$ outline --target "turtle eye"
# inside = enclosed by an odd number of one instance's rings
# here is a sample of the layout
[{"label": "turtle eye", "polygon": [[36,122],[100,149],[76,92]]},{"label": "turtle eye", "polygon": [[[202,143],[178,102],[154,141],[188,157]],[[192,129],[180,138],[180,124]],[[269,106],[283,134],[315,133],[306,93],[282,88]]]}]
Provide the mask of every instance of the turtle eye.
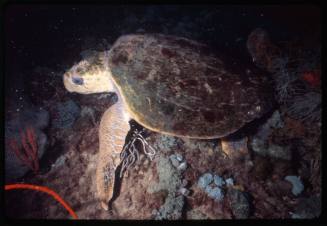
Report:
[{"label": "turtle eye", "polygon": [[83,78],[73,76],[72,78],[72,82],[77,85],[83,85],[84,83]]}]

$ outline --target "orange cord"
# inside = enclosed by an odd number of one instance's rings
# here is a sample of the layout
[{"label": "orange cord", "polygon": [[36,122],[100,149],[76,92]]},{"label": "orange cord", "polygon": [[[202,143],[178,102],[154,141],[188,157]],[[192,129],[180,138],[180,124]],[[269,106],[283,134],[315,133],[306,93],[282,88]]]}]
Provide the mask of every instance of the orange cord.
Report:
[{"label": "orange cord", "polygon": [[39,186],[30,184],[8,184],[10,185],[5,185],[5,190],[22,189],[28,189],[32,190],[41,191],[46,193],[50,195],[63,205],[68,211],[73,218],[74,219],[78,219],[77,215],[76,214],[68,204],[55,192],[47,187],[43,186]]}]

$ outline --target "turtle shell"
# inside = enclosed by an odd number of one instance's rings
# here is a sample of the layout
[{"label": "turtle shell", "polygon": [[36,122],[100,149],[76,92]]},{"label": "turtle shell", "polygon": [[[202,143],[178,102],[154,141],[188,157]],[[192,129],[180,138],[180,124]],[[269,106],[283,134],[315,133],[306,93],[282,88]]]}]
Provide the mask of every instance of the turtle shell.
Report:
[{"label": "turtle shell", "polygon": [[194,138],[207,139],[223,137],[232,133],[239,129],[248,122],[259,117],[269,109],[272,91],[270,91],[271,82],[265,74],[248,65],[244,66],[237,63],[229,58],[223,57],[213,53],[208,46],[195,41],[180,37],[157,34],[138,34],[121,36],[115,43],[109,53],[109,66],[113,79],[123,98],[131,117],[142,125],[151,130],[171,135]]}]

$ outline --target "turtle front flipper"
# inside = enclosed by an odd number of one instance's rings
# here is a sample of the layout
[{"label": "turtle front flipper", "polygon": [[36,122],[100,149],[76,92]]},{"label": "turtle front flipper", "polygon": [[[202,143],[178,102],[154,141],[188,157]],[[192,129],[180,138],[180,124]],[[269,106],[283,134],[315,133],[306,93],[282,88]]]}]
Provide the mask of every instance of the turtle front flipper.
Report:
[{"label": "turtle front flipper", "polygon": [[120,163],[120,154],[123,148],[125,143],[125,139],[130,129],[129,121],[129,117],[126,117],[126,113],[122,102],[118,101],[118,102],[109,108],[103,115],[101,119],[99,131],[99,156],[97,168],[96,173],[96,177],[97,195],[101,202],[102,208],[108,210],[108,203],[113,196],[114,190],[115,176],[115,172],[117,167]]},{"label": "turtle front flipper", "polygon": [[256,28],[258,29],[253,30],[248,37],[247,42],[247,48],[250,54],[257,66],[266,70],[270,72],[273,72],[276,66],[278,66],[279,61],[282,56],[282,52],[280,48],[272,43],[268,34],[266,31],[260,28]]}]

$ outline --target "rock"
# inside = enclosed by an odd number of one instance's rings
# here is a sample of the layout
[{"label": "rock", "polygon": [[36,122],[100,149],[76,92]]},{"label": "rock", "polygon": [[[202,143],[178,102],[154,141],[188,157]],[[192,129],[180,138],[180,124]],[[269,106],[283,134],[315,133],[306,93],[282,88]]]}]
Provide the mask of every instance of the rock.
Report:
[{"label": "rock", "polygon": [[265,138],[269,136],[271,132],[271,129],[274,129],[283,128],[285,124],[283,120],[279,111],[277,109],[266,122],[266,123],[261,126],[257,134],[258,135],[262,138]]},{"label": "rock", "polygon": [[102,113],[115,103],[117,102],[117,96],[113,93],[97,93],[93,94],[90,94],[82,96],[77,100],[80,102],[78,102],[81,107],[82,108],[87,107],[92,109],[92,112],[94,109],[95,116],[97,121],[101,119]]},{"label": "rock", "polygon": [[[266,157],[263,157],[258,155],[257,157],[256,155],[253,164],[253,168],[251,175],[260,180],[265,180],[265,179],[270,177],[273,172],[274,169],[272,164],[270,158]],[[282,170],[281,166],[280,168],[277,168]]]},{"label": "rock", "polygon": [[95,110],[93,108],[85,106],[84,105],[81,109],[80,116],[81,114],[81,118],[90,118],[92,122],[93,125],[96,125],[96,117]]},{"label": "rock", "polygon": [[178,167],[180,164],[176,156],[177,155],[172,154],[174,155],[170,155],[169,158],[172,164],[175,168],[179,168]]},{"label": "rock", "polygon": [[276,110],[271,116],[264,124],[260,126],[257,133],[256,132],[256,137],[257,137],[264,140],[267,139],[270,134],[271,134],[273,128],[274,129],[283,128],[284,126],[284,122],[278,110]]},{"label": "rock", "polygon": [[50,119],[48,111],[45,110],[41,108],[40,108],[33,113],[32,111],[27,111],[25,115],[26,118],[22,118],[22,121],[23,119],[25,123],[28,123],[28,121],[32,120],[31,122],[35,128],[37,128],[41,130],[46,128],[49,124],[49,121]]},{"label": "rock", "polygon": [[162,190],[166,190],[171,193],[172,193],[176,192],[179,187],[180,187],[182,183],[181,181],[181,177],[180,173],[176,168],[172,166],[169,159],[165,157],[160,155],[156,160],[156,166],[159,178],[159,182],[157,183],[151,183],[148,187],[147,192],[152,193],[157,192]]},{"label": "rock", "polygon": [[221,140],[221,144],[222,150],[228,157],[232,159],[236,159],[242,156],[244,156],[248,155],[248,147],[247,149],[248,138],[246,137],[244,137],[240,139],[225,139]]},{"label": "rock", "polygon": [[159,135],[158,133],[157,141],[154,145],[154,148],[158,150],[161,150],[165,152],[172,150],[172,149],[177,147],[179,144],[179,139],[172,136],[161,134]]},{"label": "rock", "polygon": [[207,150],[212,149],[214,149],[214,143],[209,141],[194,139],[186,138],[182,138],[182,139],[184,142],[184,146],[189,150],[199,150],[207,152]]},{"label": "rock", "polygon": [[[158,150],[156,157],[150,162],[148,167],[145,167],[144,160],[140,160],[139,170],[144,170],[144,175],[140,176],[138,172],[134,167],[130,169],[129,173],[130,177],[124,179],[121,188],[120,194],[113,203],[114,215],[112,218],[125,219],[178,219],[182,218],[182,211],[184,207],[184,197],[188,196],[190,192],[189,188],[184,188],[187,184],[187,180],[183,179],[181,170],[175,167],[172,162],[172,158],[178,162],[178,166],[182,165],[177,159],[177,154],[170,155],[169,152],[164,152]],[[151,143],[154,147],[158,142],[162,143],[161,135],[158,136],[154,133],[155,142]]]},{"label": "rock", "polygon": [[229,186],[227,187],[232,186],[234,185],[234,182],[232,178],[229,178],[225,180],[226,184],[226,186]]},{"label": "rock", "polygon": [[252,150],[260,155],[264,156],[267,155],[267,145],[264,140],[257,137],[254,137],[251,141],[250,143]]},{"label": "rock", "polygon": [[224,197],[223,193],[221,189],[222,188],[217,187],[213,187],[213,189],[211,186],[207,186],[205,189],[205,191],[208,195],[208,196],[216,201],[221,201]]},{"label": "rock", "polygon": [[[221,201],[223,198],[224,197],[222,189],[219,187],[216,186],[221,185],[224,183],[222,178],[216,175],[213,176],[211,173],[204,173],[198,180],[198,185],[201,189],[205,190],[204,191],[208,196],[216,201]],[[212,184],[213,180],[216,183]]]},{"label": "rock", "polygon": [[237,219],[245,219],[249,217],[250,213],[250,206],[249,202],[245,193],[239,190],[235,189],[229,189],[228,192],[230,203],[234,217]]},{"label": "rock", "polygon": [[286,180],[290,182],[291,183],[293,187],[292,186],[292,191],[293,195],[297,196],[298,195],[304,190],[304,186],[299,177],[295,176],[286,176],[285,179]]},{"label": "rock", "polygon": [[277,110],[276,110],[268,121],[269,122],[267,122],[270,127],[275,128],[283,128],[285,124],[283,120],[279,111]]},{"label": "rock", "polygon": [[185,187],[189,185],[189,181],[185,179],[183,179],[182,182],[182,187]]},{"label": "rock", "polygon": [[292,155],[291,150],[291,146],[289,145],[285,146],[281,146],[276,144],[266,144],[265,141],[254,137],[251,143],[253,151],[254,151],[260,155],[261,156],[268,156],[273,158],[277,158],[287,160],[291,160]]},{"label": "rock", "polygon": [[34,107],[30,108],[20,112],[17,116],[10,120],[6,119],[5,124],[5,135],[9,137],[14,136],[20,128],[23,128],[32,124],[34,128],[37,128],[41,130],[45,128],[49,125],[49,115],[48,111],[44,110],[45,109]]},{"label": "rock", "polygon": [[176,155],[175,155],[177,160],[180,162],[183,160],[183,156],[182,155],[177,153]]},{"label": "rock", "polygon": [[174,167],[181,171],[183,171],[187,168],[187,164],[186,162],[182,162],[181,164],[181,162],[183,159],[182,155],[178,154],[173,154],[169,156],[169,158],[171,162]]},{"label": "rock", "polygon": [[[112,210],[112,216],[105,218],[116,219],[126,219],[130,220],[143,219],[154,219],[155,215],[154,212],[163,206],[170,193],[173,197],[177,194],[177,190],[181,187],[180,179],[177,171],[171,164],[169,158],[158,155],[153,161],[151,161],[148,167],[144,167],[143,161],[146,159],[145,155],[142,161],[140,158],[141,163],[139,166],[139,171],[136,171],[133,167],[128,170],[129,177],[124,178],[121,187],[120,193],[116,200],[113,203]],[[168,172],[161,169],[164,164],[168,164]],[[142,171],[142,175],[138,173]],[[108,212],[104,211],[103,212],[108,214]],[[91,173],[89,180],[91,180]],[[96,160],[94,164],[97,164]],[[101,208],[99,204],[97,205]]]},{"label": "rock", "polygon": [[177,168],[178,170],[182,171],[186,170],[187,166],[187,163],[186,162],[182,162]]},{"label": "rock", "polygon": [[267,149],[267,155],[271,157],[287,160],[291,160],[292,155],[291,152],[291,146],[289,145],[285,146],[281,146],[276,144],[270,144],[268,148]]},{"label": "rock", "polygon": [[299,202],[296,208],[294,213],[292,213],[291,217],[295,219],[305,219],[316,218],[320,216],[321,212],[321,199],[320,195],[314,195],[312,196],[307,198],[303,198],[299,199]]},{"label": "rock", "polygon": [[198,185],[200,188],[205,189],[207,186],[208,185],[213,181],[213,177],[211,173],[206,173],[204,174],[200,177],[198,181]]},{"label": "rock", "polygon": [[190,191],[184,187],[183,187],[179,189],[179,193],[185,196],[188,196],[190,193]]},{"label": "rock", "polygon": [[272,115],[258,130],[258,131],[253,138],[250,143],[250,145],[253,151],[262,156],[267,156],[275,158],[287,160],[291,160],[292,155],[291,152],[291,147],[290,145],[282,146],[273,143],[269,141],[269,136],[273,133],[273,129],[282,128],[285,124],[281,117],[279,111],[275,111]]},{"label": "rock", "polygon": [[62,167],[65,163],[67,159],[68,158],[64,155],[62,155],[54,162],[56,163],[52,164],[52,168],[55,168]]},{"label": "rock", "polygon": [[68,100],[68,101],[62,103],[58,103],[55,107],[54,112],[52,116],[52,126],[55,128],[61,128],[59,129],[69,128],[73,125],[75,121],[80,115],[80,109],[78,105],[73,101],[72,100]]},{"label": "rock", "polygon": [[161,206],[156,214],[155,219],[158,220],[168,219],[169,220],[174,220],[181,219],[183,206],[184,206],[184,198],[182,195],[175,197],[171,194],[169,194],[165,201],[164,205]]},{"label": "rock", "polygon": [[208,219],[208,216],[207,216],[200,211],[201,210],[196,209],[192,209],[190,210],[185,214],[187,214],[186,217],[187,219],[194,220],[199,220]]},{"label": "rock", "polygon": [[214,175],[214,182],[216,185],[220,187],[224,185],[225,183],[224,179],[221,177],[217,175]]}]

